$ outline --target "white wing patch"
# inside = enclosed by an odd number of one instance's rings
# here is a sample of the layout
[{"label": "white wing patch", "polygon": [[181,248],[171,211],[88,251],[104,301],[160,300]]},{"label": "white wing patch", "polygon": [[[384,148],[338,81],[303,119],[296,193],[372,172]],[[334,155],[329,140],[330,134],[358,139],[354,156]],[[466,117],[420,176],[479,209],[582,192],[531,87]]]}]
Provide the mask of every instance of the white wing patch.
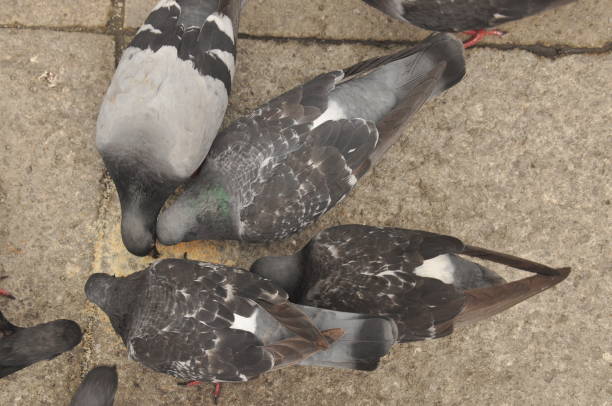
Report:
[{"label": "white wing patch", "polygon": [[231,19],[227,16],[218,12],[215,12],[209,16],[206,20],[206,22],[213,22],[216,24],[220,31],[224,32],[233,42],[234,38],[233,25]]},{"label": "white wing patch", "polygon": [[235,70],[235,64],[234,57],[231,53],[217,49],[216,49],[211,50],[206,52],[208,53],[215,56],[221,60],[226,66],[230,72],[231,77],[233,78]]},{"label": "white wing patch", "polygon": [[327,121],[339,120],[340,119],[348,118],[338,103],[330,99],[328,103],[328,107],[317,119],[313,121],[313,129]]},{"label": "white wing patch", "polygon": [[142,32],[145,31],[149,31],[156,34],[160,34],[163,32],[152,25],[150,24],[143,24],[138,30],[136,34],[137,35]]},{"label": "white wing patch", "polygon": [[180,5],[174,0],[162,0],[157,3],[157,4],[153,9],[153,11],[163,8],[177,7],[180,11]]},{"label": "white wing patch", "polygon": [[414,274],[423,277],[427,277],[437,279],[447,284],[453,284],[455,268],[452,263],[448,254],[444,254],[424,261],[422,265],[414,269]]},{"label": "white wing patch", "polygon": [[234,313],[234,322],[230,326],[230,328],[238,330],[248,331],[254,334],[256,329],[256,321],[259,310],[260,309],[256,308],[252,315],[248,317],[244,317]]}]

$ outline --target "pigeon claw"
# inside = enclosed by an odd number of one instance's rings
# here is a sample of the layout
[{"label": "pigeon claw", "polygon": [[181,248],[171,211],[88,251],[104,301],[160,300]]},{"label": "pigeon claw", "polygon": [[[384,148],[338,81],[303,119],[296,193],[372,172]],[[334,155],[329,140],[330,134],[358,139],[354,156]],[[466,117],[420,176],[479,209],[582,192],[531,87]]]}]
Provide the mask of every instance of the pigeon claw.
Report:
[{"label": "pigeon claw", "polygon": [[0,289],[0,296],[3,296],[13,300],[17,299],[11,293],[3,289]]},{"label": "pigeon claw", "polygon": [[486,36],[492,35],[497,36],[505,36],[506,32],[496,29],[492,30],[488,30],[481,29],[477,30],[473,30],[465,31],[463,33],[472,37],[463,43],[464,48],[466,49],[475,45],[479,42]]}]

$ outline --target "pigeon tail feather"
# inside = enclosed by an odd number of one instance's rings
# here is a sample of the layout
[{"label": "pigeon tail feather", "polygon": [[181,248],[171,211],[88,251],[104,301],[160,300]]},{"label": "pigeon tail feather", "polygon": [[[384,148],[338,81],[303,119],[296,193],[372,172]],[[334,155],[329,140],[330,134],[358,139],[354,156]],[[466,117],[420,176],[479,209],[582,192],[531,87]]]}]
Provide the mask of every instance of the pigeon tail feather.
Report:
[{"label": "pigeon tail feather", "polygon": [[392,319],[381,316],[374,316],[321,309],[300,305],[299,308],[310,317],[315,325],[323,331],[333,328],[339,328],[345,333],[335,341],[328,350],[318,352],[300,362],[300,365],[310,365],[370,371],[376,369],[380,358],[387,354],[392,346],[397,341],[398,333],[397,327]]}]

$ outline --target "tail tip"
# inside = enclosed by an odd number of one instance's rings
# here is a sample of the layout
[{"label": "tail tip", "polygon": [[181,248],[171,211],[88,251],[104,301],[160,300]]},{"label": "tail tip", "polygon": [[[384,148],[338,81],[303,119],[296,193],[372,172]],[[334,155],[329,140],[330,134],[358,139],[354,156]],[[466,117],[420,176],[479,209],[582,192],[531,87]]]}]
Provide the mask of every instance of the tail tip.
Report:
[{"label": "tail tip", "polygon": [[554,270],[557,272],[557,275],[561,281],[567,278],[571,272],[571,267],[561,267],[563,268],[558,268]]}]

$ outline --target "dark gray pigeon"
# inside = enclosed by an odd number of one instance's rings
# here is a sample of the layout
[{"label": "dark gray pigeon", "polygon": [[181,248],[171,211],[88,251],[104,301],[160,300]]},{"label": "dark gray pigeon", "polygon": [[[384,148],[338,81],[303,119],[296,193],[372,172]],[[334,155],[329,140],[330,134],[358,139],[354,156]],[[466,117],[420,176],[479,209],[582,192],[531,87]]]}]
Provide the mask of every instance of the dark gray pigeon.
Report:
[{"label": "dark gray pigeon", "polygon": [[226,109],[235,67],[235,47],[241,0],[160,0],[124,52],[102,104],[97,123],[96,145],[117,188],[122,210],[121,233],[126,248],[135,255],[145,256],[153,250],[156,218],[167,197],[193,174],[202,163],[221,124]]},{"label": "dark gray pigeon", "polygon": [[81,342],[82,334],[79,325],[73,321],[61,319],[27,328],[18,327],[10,323],[0,311],[0,379],[40,361],[45,360],[50,360],[64,352],[68,351]]},{"label": "dark gray pigeon", "polygon": [[345,313],[293,305],[288,300],[287,294],[265,279],[246,271],[221,265],[180,259],[166,259],[154,263],[146,269],[125,277],[116,278],[106,274],[95,274],[90,277],[85,288],[86,296],[107,314],[115,331],[122,339],[128,350],[129,357],[156,371],[169,374],[188,381],[225,382],[246,381],[265,372],[294,364],[327,366],[365,370],[375,369],[380,357],[386,354],[395,341],[397,332],[395,323],[388,318]]},{"label": "dark gray pigeon", "polygon": [[[344,225],[327,229],[319,233],[302,249],[292,256],[260,258],[252,266],[252,271],[275,282],[290,294],[290,299],[297,303],[329,309],[387,316],[393,318],[397,324],[401,342],[438,338],[452,333],[454,327],[488,318],[553,286],[565,279],[570,272],[569,268],[555,269],[516,257],[466,245],[456,238],[422,231],[393,228],[381,228],[358,225]],[[481,258],[538,274],[534,276],[508,283],[489,269],[461,257],[456,254]]]},{"label": "dark gray pigeon", "polygon": [[89,371],[74,395],[69,406],[112,406],[114,403],[115,394],[117,390],[118,382],[118,376],[115,366],[100,366]]},{"label": "dark gray pigeon", "polygon": [[233,123],[217,137],[201,170],[172,205],[159,215],[157,229],[158,239],[164,244],[201,239],[227,239],[260,242],[286,238],[311,224],[345,197],[370,167],[378,162],[384,153],[399,137],[406,122],[427,100],[459,82],[465,73],[462,43],[449,34],[437,34],[414,47],[389,56],[370,59],[347,69],[324,74],[280,96]]},{"label": "dark gray pigeon", "polygon": [[471,40],[465,43],[466,48],[473,45],[479,41],[486,35],[500,35],[504,33],[494,30],[489,32],[485,29],[504,23],[524,18],[541,12],[547,9],[557,7],[576,0],[363,0],[368,4],[397,19],[405,21],[422,28],[429,30],[445,32],[466,32],[473,35]]}]

